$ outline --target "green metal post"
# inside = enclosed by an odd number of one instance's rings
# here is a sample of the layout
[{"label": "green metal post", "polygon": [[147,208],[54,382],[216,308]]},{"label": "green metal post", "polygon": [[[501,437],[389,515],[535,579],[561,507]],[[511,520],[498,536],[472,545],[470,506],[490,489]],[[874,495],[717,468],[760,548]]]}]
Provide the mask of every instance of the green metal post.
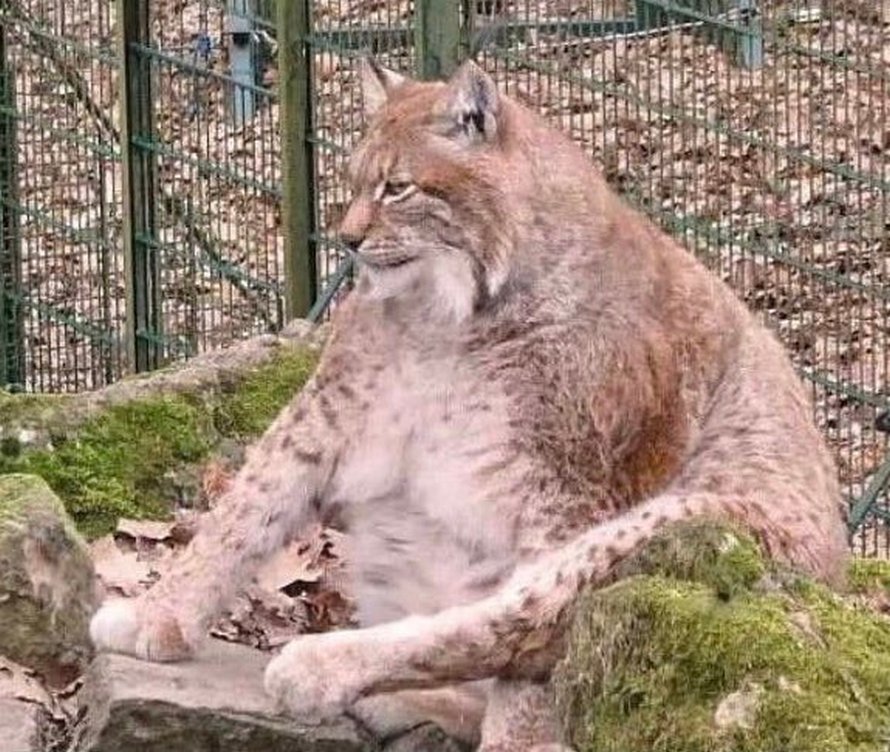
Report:
[{"label": "green metal post", "polygon": [[24,383],[24,333],[22,316],[21,249],[20,242],[16,160],[17,162],[14,75],[8,56],[6,25],[0,24],[0,138],[0,351],[0,389],[12,386],[21,387]]},{"label": "green metal post", "polygon": [[735,42],[736,63],[745,68],[754,69],[761,68],[764,63],[764,40],[762,22],[756,0],[738,0],[736,7],[744,14],[742,24],[746,30],[736,35]]},{"label": "green metal post", "polygon": [[421,79],[435,79],[448,77],[459,64],[461,44],[460,0],[415,0],[414,27],[417,74]]},{"label": "green metal post", "polygon": [[282,156],[282,225],[284,234],[285,316],[288,320],[307,315],[316,297],[316,265],[314,179],[314,154],[309,138],[313,124],[310,49],[307,41],[310,30],[309,0],[291,0],[277,3],[278,59],[280,109],[280,137]]},{"label": "green metal post", "polygon": [[636,0],[635,7],[636,30],[643,31],[661,27],[667,24],[667,15],[662,9],[644,0]]},{"label": "green metal post", "polygon": [[138,146],[138,140],[151,141],[154,137],[151,86],[151,63],[137,48],[150,44],[149,0],[117,0],[121,69],[120,127],[122,159],[123,217],[124,230],[123,241],[126,282],[127,316],[126,336],[129,368],[137,372],[152,370],[162,364],[162,309],[159,260],[152,242],[156,237],[155,158],[152,152]]}]

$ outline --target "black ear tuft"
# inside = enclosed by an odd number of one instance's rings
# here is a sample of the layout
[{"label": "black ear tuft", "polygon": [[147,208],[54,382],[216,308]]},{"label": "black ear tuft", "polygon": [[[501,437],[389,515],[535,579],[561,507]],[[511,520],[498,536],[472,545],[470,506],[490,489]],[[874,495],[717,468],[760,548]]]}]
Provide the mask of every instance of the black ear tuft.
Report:
[{"label": "black ear tuft", "polygon": [[449,116],[453,118],[462,133],[471,141],[492,141],[496,135],[498,125],[499,97],[497,89],[492,79],[471,60],[461,66],[449,82]]}]

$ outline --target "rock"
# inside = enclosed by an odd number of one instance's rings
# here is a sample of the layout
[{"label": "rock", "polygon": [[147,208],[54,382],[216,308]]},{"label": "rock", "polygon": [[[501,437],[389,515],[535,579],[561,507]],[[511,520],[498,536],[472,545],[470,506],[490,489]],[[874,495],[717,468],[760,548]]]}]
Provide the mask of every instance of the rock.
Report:
[{"label": "rock", "polygon": [[890,620],[869,606],[876,602],[872,589],[890,585],[890,567],[860,561],[851,566],[851,579],[859,593],[840,595],[807,578],[770,564],[746,534],[705,522],[670,529],[625,563],[619,581],[583,596],[570,634],[568,654],[555,673],[554,684],[567,741],[576,748],[640,752],[659,749],[759,752],[769,750],[856,750],[860,752],[885,752],[890,711]]},{"label": "rock", "polygon": [[194,661],[168,664],[148,663],[124,656],[110,654],[98,656],[85,675],[78,701],[80,723],[73,733],[72,752],[167,752],[172,749],[192,752],[390,752],[469,752],[428,723],[382,745],[348,717],[325,725],[307,725],[278,714],[263,688],[262,677],[269,655],[241,645],[212,640]]},{"label": "rock", "polygon": [[40,752],[41,747],[37,708],[33,704],[17,699],[0,696],[0,752]]},{"label": "rock", "polygon": [[270,656],[246,647],[213,640],[195,661],[172,664],[154,664],[119,655],[102,655],[96,658],[86,675],[79,703],[85,715],[74,746],[75,752],[168,752],[173,749],[195,752],[376,752],[379,747],[348,719],[327,725],[307,726],[277,714],[262,685],[263,670]]},{"label": "rock", "polygon": [[46,694],[40,685],[21,668],[0,658],[0,752],[39,752],[43,749],[41,716],[42,710],[41,701]]},{"label": "rock", "polygon": [[[717,729],[726,730],[735,728],[749,730],[754,727],[754,722],[757,716],[761,694],[761,686],[754,684],[749,689],[732,692],[724,697],[717,706],[713,719]],[[781,682],[781,676],[776,685]],[[786,686],[783,681],[782,686]]]},{"label": "rock", "polygon": [[25,473],[41,476],[59,496],[81,532],[91,538],[113,531],[119,517],[167,519],[174,507],[199,507],[206,502],[201,477],[208,463],[220,457],[237,463],[241,447],[258,437],[309,378],[317,362],[324,335],[324,328],[294,325],[287,336],[262,335],[221,350],[208,352],[176,366],[123,379],[95,392],[70,395],[10,394],[0,391],[0,474]]},{"label": "rock", "polygon": [[451,739],[434,724],[424,724],[387,743],[383,748],[382,752],[470,752],[470,748]]},{"label": "rock", "polygon": [[0,654],[39,672],[49,684],[58,686],[67,683],[87,665],[92,652],[88,631],[89,619],[96,604],[96,596],[92,565],[86,545],[65,512],[61,502],[42,479],[33,476],[12,474],[0,477]]}]

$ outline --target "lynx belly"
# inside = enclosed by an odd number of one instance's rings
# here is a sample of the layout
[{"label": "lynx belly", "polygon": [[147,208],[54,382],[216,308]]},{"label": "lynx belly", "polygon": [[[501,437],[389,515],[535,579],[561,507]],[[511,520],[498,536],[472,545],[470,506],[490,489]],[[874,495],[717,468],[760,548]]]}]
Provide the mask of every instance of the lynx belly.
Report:
[{"label": "lynx belly", "polygon": [[344,522],[349,534],[349,567],[355,573],[354,588],[362,624],[375,624],[418,613],[433,613],[445,607],[470,602],[493,590],[514,567],[514,535],[517,504],[498,490],[518,467],[501,461],[508,448],[504,443],[507,414],[505,400],[496,385],[459,377],[446,379],[451,363],[401,364],[382,379],[363,431],[349,446],[334,481],[334,496],[342,506]]}]

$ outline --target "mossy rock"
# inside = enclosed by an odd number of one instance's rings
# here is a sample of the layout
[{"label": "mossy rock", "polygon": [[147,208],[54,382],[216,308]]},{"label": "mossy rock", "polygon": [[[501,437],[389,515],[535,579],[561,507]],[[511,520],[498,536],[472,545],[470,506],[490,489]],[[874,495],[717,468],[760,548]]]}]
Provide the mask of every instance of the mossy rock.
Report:
[{"label": "mossy rock", "polygon": [[[607,587],[587,593],[579,604],[566,658],[555,672],[554,684],[567,741],[582,752],[886,752],[890,731],[890,622],[850,597],[843,597],[810,580],[768,565],[749,536],[702,522],[666,532],[625,565],[622,578]],[[850,577],[858,588],[887,586],[889,568],[856,562]]]},{"label": "mossy rock", "polygon": [[0,477],[0,655],[39,671],[51,684],[64,684],[84,668],[92,653],[88,632],[89,619],[96,604],[93,568],[88,549],[57,497],[42,479],[34,476],[11,474]]},{"label": "mossy rock", "polygon": [[[294,343],[282,343],[251,359],[249,367],[226,371],[216,363],[227,363],[220,354],[213,353],[212,378],[176,378],[176,368],[145,375],[114,385],[114,400],[99,393],[70,396],[12,395],[0,393],[0,473],[28,473],[42,477],[61,499],[80,530],[90,538],[111,531],[119,518],[165,518],[176,504],[190,506],[199,493],[201,467],[219,452],[232,453],[232,443],[239,446],[258,436],[307,381],[318,359],[318,347]],[[189,364],[180,371],[199,370]],[[153,379],[159,383],[159,389],[151,389]]]}]

